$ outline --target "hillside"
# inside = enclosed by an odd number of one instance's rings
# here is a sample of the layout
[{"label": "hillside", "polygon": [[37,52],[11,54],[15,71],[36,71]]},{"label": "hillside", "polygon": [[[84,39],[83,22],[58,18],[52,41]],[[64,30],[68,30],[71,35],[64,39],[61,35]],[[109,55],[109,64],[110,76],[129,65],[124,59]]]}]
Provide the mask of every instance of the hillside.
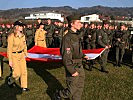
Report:
[{"label": "hillside", "polygon": [[73,13],[78,13],[82,15],[92,14],[96,13],[95,14],[107,15],[114,16],[121,16],[132,17],[133,19],[133,7],[124,7],[126,8],[120,7],[109,7],[99,6],[87,7],[83,7],[76,9],[69,6],[64,6],[60,7],[43,7],[29,8],[25,8],[17,9],[19,8],[14,9],[4,10],[0,10],[0,17],[5,18],[15,18],[29,16],[30,13],[33,13],[45,11],[52,11],[64,14],[66,16]]}]

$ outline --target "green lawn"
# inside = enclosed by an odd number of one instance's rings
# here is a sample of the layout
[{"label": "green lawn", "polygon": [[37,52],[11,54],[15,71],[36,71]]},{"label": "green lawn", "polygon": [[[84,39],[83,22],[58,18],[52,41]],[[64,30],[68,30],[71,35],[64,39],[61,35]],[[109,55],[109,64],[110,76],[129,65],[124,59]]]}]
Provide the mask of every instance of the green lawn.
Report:
[{"label": "green lawn", "polygon": [[[27,63],[28,69],[28,86],[30,90],[30,92],[24,93],[21,92],[19,88],[19,86],[12,89],[7,86],[7,77],[10,73],[10,70],[8,66],[8,62],[7,59],[4,59],[4,72],[3,76],[4,80],[0,81],[0,100],[51,100],[53,97],[53,93],[54,93],[56,89],[63,89],[61,88],[65,87],[65,75],[64,68],[61,63],[43,63],[31,62]],[[109,74],[106,74],[99,71],[98,69],[100,69],[99,64],[95,64],[95,68],[93,68],[93,71],[89,71],[85,70],[86,75],[84,91],[82,96],[82,100],[133,100],[133,70],[128,66],[124,65],[120,68],[115,68],[112,63],[108,63],[107,65],[107,69],[109,72]],[[0,47],[1,51],[5,51],[5,49],[2,50]],[[17,84],[19,85],[19,81]]]}]

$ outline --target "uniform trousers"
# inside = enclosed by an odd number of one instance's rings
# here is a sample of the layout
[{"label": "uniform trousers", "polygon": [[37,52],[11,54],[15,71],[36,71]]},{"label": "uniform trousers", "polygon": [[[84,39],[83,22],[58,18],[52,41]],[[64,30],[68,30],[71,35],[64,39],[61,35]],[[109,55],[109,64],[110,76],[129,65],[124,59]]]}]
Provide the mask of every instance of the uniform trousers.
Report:
[{"label": "uniform trousers", "polygon": [[59,91],[59,95],[63,98],[71,98],[73,100],[81,100],[82,92],[83,92],[84,84],[85,75],[83,67],[79,68],[75,68],[79,74],[78,76],[73,77],[70,75],[66,75],[66,80],[67,88],[63,90],[61,90]]},{"label": "uniform trousers", "polygon": [[12,78],[10,79],[18,80],[20,77],[21,87],[22,88],[27,88],[27,69],[25,57],[24,52],[20,53],[12,53],[12,62],[13,64],[12,69],[13,67]]}]

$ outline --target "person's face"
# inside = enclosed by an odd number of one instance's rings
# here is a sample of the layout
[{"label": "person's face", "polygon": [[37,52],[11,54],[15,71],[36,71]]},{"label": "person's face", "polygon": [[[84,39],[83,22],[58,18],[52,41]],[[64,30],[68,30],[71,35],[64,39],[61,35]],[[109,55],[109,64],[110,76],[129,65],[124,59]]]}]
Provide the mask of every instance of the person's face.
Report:
[{"label": "person's face", "polygon": [[43,29],[44,27],[44,25],[40,25],[40,28]]},{"label": "person's face", "polygon": [[39,22],[37,23],[41,23],[41,19],[36,20]]},{"label": "person's face", "polygon": [[23,31],[23,26],[18,26],[17,24],[16,29],[18,31]]},{"label": "person's face", "polygon": [[51,20],[48,20],[48,24],[51,24]]},{"label": "person's face", "polygon": [[95,27],[95,25],[93,24],[91,24],[91,28],[94,29]]},{"label": "person's face", "polygon": [[88,26],[88,24],[85,24],[85,28],[89,27]]},{"label": "person's face", "polygon": [[71,25],[74,29],[79,30],[80,30],[83,25],[82,25],[80,20],[76,20],[72,22]]},{"label": "person's face", "polygon": [[98,25],[97,28],[100,29],[103,27],[100,25]]}]

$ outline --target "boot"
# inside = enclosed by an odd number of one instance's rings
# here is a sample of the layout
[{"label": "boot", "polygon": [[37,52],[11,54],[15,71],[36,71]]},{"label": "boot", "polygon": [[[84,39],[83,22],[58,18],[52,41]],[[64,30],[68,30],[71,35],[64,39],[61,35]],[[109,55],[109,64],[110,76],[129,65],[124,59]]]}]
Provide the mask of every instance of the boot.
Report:
[{"label": "boot", "polygon": [[59,91],[57,89],[54,95],[54,100],[61,100],[61,98],[59,94]]}]

